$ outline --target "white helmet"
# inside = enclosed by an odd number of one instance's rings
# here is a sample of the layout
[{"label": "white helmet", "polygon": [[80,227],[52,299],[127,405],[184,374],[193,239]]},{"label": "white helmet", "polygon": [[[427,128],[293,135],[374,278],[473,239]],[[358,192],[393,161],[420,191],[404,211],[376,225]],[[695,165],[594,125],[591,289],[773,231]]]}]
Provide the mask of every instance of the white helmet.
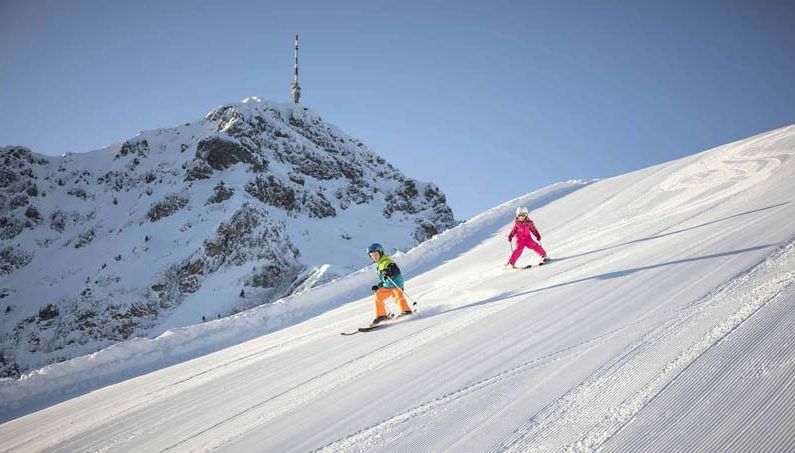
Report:
[{"label": "white helmet", "polygon": [[520,214],[524,214],[526,216],[530,215],[529,214],[529,212],[527,208],[525,207],[518,207],[516,211],[516,216],[517,218]]}]

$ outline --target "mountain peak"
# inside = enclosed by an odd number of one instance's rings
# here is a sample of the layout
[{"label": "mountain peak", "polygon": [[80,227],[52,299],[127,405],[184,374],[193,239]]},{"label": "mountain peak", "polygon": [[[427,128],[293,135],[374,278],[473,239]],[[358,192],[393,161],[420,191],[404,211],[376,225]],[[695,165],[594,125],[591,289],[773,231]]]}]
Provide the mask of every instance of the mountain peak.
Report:
[{"label": "mountain peak", "polygon": [[7,314],[2,320],[0,375],[14,375],[20,371],[94,350],[133,335],[145,335],[234,313],[337,278],[368,264],[362,249],[377,239],[395,250],[405,250],[456,224],[443,192],[435,185],[411,179],[356,140],[305,107],[250,98],[213,109],[203,119],[175,127],[144,131],[125,142],[93,152],[46,159],[23,147],[3,148],[0,158],[8,162],[0,176],[0,289]]}]

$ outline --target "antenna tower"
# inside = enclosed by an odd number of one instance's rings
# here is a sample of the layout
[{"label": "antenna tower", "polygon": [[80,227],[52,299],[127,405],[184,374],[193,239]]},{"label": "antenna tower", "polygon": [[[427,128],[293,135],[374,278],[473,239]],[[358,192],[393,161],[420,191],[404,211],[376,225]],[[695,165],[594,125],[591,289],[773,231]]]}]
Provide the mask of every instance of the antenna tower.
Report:
[{"label": "antenna tower", "polygon": [[294,69],[294,79],[291,85],[291,92],[292,100],[294,104],[299,104],[299,101],[301,93],[301,89],[298,80],[298,60],[299,40],[299,36],[300,35],[296,34],[295,39],[295,46]]}]

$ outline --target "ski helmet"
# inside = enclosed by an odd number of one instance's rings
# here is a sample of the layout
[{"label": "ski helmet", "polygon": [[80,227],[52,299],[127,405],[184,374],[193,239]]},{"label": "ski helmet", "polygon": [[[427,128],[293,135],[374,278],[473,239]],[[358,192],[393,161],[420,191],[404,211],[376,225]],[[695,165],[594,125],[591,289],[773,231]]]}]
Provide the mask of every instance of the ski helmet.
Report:
[{"label": "ski helmet", "polygon": [[529,212],[527,208],[525,207],[518,207],[516,211],[516,217],[517,217],[522,214],[523,214],[526,216],[530,215],[529,214]]},{"label": "ski helmet", "polygon": [[368,245],[367,251],[368,255],[373,252],[378,252],[382,255],[384,255],[384,249],[382,245],[378,243],[374,243],[369,246]]}]

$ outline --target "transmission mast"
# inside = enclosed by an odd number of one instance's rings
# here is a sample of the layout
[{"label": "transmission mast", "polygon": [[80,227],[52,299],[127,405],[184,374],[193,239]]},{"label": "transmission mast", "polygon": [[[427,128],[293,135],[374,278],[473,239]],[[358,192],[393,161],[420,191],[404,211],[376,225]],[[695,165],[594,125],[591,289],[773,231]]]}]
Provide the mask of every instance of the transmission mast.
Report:
[{"label": "transmission mast", "polygon": [[292,100],[294,104],[299,104],[299,101],[301,93],[301,89],[298,80],[298,60],[299,40],[299,36],[300,35],[296,34],[295,39],[295,46],[294,69],[294,79],[291,85],[291,90]]}]

